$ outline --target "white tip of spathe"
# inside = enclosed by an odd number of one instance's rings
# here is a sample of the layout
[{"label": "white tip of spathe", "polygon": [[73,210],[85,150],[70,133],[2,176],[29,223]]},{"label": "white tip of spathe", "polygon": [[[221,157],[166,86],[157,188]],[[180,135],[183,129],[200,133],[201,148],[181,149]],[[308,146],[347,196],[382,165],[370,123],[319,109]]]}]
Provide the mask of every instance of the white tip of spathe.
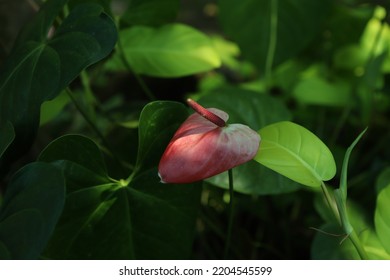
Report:
[{"label": "white tip of spathe", "polygon": [[160,183],[166,184],[166,183],[162,178],[159,172],[158,171],[158,175],[160,179]]}]

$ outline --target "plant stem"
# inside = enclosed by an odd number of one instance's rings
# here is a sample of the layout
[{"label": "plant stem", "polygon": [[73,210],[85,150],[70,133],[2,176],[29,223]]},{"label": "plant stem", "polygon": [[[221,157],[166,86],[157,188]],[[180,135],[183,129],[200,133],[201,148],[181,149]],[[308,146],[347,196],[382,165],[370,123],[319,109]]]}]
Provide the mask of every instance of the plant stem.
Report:
[{"label": "plant stem", "polygon": [[233,172],[232,169],[228,169],[229,185],[229,211],[228,216],[229,214],[228,226],[226,240],[224,254],[224,259],[227,259],[230,248],[232,232],[233,227],[234,209],[234,203],[233,199],[234,193],[233,176]]},{"label": "plant stem", "polygon": [[326,186],[324,182],[322,180],[321,184],[321,188],[324,195],[326,201],[330,210],[331,210],[339,224],[341,224],[340,217],[339,213],[336,206],[334,205],[333,200],[329,192],[328,191]]},{"label": "plant stem", "polygon": [[90,80],[88,74],[85,69],[81,71],[80,76],[81,81],[85,92],[87,96],[87,101],[92,103],[94,106],[97,102],[97,101],[95,97],[91,88],[91,85]]},{"label": "plant stem", "polygon": [[83,106],[79,103],[75,97],[73,92],[67,86],[66,91],[68,95],[79,112],[83,117],[88,124],[105,145],[107,146],[107,142],[104,136],[103,135],[92,120],[89,116],[87,112],[83,109]]},{"label": "plant stem", "polygon": [[353,244],[359,255],[362,260],[367,260],[369,259],[367,254],[365,250],[361,244],[360,240],[357,234],[356,235],[356,231],[353,230],[349,236],[348,237],[351,241]]},{"label": "plant stem", "polygon": [[117,48],[116,48],[121,59],[124,65],[129,72],[133,73],[133,74],[136,79],[138,83],[149,100],[152,101],[156,100],[156,98],[152,92],[141,77],[134,71],[133,70],[131,66],[128,62],[124,53],[123,47],[121,42],[120,35],[118,38],[117,44]]},{"label": "plant stem", "polygon": [[365,250],[362,245],[358,236],[352,226],[348,221],[348,217],[342,217],[340,213],[344,210],[345,214],[347,209],[340,209],[335,207],[332,199],[324,183],[322,182],[321,186],[326,200],[330,209],[331,209],[338,222],[345,232],[347,236],[353,244],[359,255],[362,260],[367,260],[368,256]]},{"label": "plant stem", "polygon": [[66,91],[68,95],[79,112],[94,132],[101,140],[103,144],[108,150],[111,155],[118,164],[119,167],[123,169],[122,164],[119,158],[114,151],[109,143],[106,139],[105,137],[100,131],[88,114],[83,108],[83,107],[77,100],[74,95],[72,91],[67,86]]},{"label": "plant stem", "polygon": [[278,4],[278,0],[272,0],[271,3],[271,7],[270,28],[270,33],[269,44],[266,58],[265,71],[266,89],[268,93],[270,91],[270,87],[272,76],[272,69],[274,61],[275,54],[277,43],[277,33],[278,19],[277,12]]}]

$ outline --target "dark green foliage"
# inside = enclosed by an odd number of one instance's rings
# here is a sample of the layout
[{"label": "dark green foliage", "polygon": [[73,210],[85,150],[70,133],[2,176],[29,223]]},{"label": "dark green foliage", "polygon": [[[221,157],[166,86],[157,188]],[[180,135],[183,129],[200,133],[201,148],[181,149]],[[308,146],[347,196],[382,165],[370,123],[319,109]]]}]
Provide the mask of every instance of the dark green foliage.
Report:
[{"label": "dark green foliage", "polygon": [[[189,96],[205,107],[219,108],[229,114],[228,124],[241,123],[260,133],[262,139],[258,153],[253,160],[234,168],[234,211],[231,247],[226,257],[233,259],[353,259],[364,257],[374,259],[389,259],[389,180],[390,44],[389,10],[368,2],[362,6],[359,1],[301,0],[183,1],[170,0],[46,0],[37,12],[30,6],[33,15],[19,34],[9,35],[8,20],[1,20],[0,49],[0,259],[219,259],[223,257],[229,218],[228,172],[191,184],[162,184],[158,176],[159,161],[172,136],[192,111],[183,104]],[[366,131],[352,151],[351,144],[367,126]],[[1,15],[8,12],[6,0],[0,4]],[[3,38],[17,38],[15,42],[2,43]]]}]

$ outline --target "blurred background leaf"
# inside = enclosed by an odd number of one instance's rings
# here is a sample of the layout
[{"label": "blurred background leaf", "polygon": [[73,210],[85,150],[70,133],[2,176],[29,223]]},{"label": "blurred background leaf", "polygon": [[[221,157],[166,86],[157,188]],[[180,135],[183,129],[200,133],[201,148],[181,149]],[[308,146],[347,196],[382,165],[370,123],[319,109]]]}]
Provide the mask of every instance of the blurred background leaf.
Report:
[{"label": "blurred background leaf", "polygon": [[[280,1],[276,0],[244,0],[239,2],[232,0],[224,0],[218,2],[220,10],[219,19],[225,33],[238,43],[242,51],[243,56],[250,60],[263,72],[265,68],[266,58],[271,44],[273,33],[276,37],[276,46],[273,67],[296,55],[300,52],[317,36],[321,26],[329,12],[331,5],[331,1],[289,0]],[[275,21],[277,26],[274,30],[271,21]],[[276,10],[272,9],[274,3]]]}]

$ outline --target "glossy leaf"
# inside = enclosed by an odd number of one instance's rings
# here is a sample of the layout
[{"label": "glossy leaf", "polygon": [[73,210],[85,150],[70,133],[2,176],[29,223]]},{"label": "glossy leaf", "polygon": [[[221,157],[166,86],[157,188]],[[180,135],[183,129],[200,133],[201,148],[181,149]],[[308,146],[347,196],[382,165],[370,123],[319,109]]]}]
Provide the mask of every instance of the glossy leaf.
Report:
[{"label": "glossy leaf", "polygon": [[390,242],[389,238],[390,234],[390,186],[387,186],[380,191],[377,197],[377,203],[375,213],[375,226],[376,232],[386,251],[390,254]]},{"label": "glossy leaf", "polygon": [[[244,0],[240,1],[230,0],[221,0],[219,3],[219,18],[223,29],[226,34],[239,44],[242,51],[243,56],[250,60],[263,70],[264,70],[268,53],[273,43],[271,37],[274,36],[276,40],[274,59],[274,66],[296,55],[305,48],[321,29],[320,27],[326,17],[331,2],[327,0],[323,1],[299,0]],[[270,7],[276,7],[275,11]]]},{"label": "glossy leaf", "polygon": [[157,166],[164,151],[174,133],[181,123],[185,120],[188,115],[188,110],[184,105],[174,102],[168,102],[157,101],[150,103],[142,110],[139,122],[140,122],[139,129],[139,142],[136,166],[137,170],[143,170]]},{"label": "glossy leaf", "polygon": [[297,182],[310,187],[319,187],[322,181],[326,181],[332,179],[336,172],[336,165],[332,154],[325,144],[316,136],[308,130],[301,126],[290,122],[280,122],[262,128],[259,132],[262,138],[262,142],[258,153],[255,160],[267,167]]},{"label": "glossy leaf", "polygon": [[[202,96],[198,101],[206,107],[212,107],[221,109],[229,114],[229,123],[239,123],[247,125],[256,130],[269,124],[284,120],[288,120],[292,117],[289,112],[282,103],[272,97],[249,90],[231,87],[216,90]],[[234,168],[234,185],[235,191],[248,194],[275,194],[293,191],[298,189],[299,185],[269,169],[253,161]],[[225,172],[206,180],[219,187],[228,189],[228,176]]]},{"label": "glossy leaf", "polygon": [[50,162],[61,160],[55,163],[65,172],[67,181],[67,189],[68,193],[79,188],[78,184],[75,185],[74,182],[82,182],[83,187],[87,187],[95,185],[111,183],[108,177],[105,164],[101,152],[96,144],[90,139],[80,135],[67,135],[59,138],[50,143],[50,145],[43,150],[39,157],[39,161]]},{"label": "glossy leaf", "polygon": [[126,10],[122,16],[121,14],[121,20],[126,26],[143,25],[152,26],[156,27],[164,24],[172,22],[176,19],[179,7],[179,0],[131,0]]},{"label": "glossy leaf", "polygon": [[95,143],[86,137],[71,135],[62,137],[49,145],[40,156],[41,160],[52,161],[64,171],[67,182],[71,187],[63,215],[46,252],[47,257],[59,259],[174,259],[189,258],[192,246],[195,221],[199,204],[201,184],[175,185],[160,184],[156,167],[165,147],[176,129],[187,115],[187,111],[183,105],[175,102],[154,102],[147,105],[141,113],[139,128],[140,143],[136,171],[126,180],[112,180],[106,173],[101,153]]},{"label": "glossy leaf", "polygon": [[157,29],[144,26],[137,26],[123,30],[120,34],[125,57],[132,69],[137,73],[160,77],[177,77],[189,75],[206,71],[219,67],[221,63],[220,59],[209,38],[204,34],[191,27],[181,24],[169,24]]},{"label": "glossy leaf", "polygon": [[48,1],[35,18],[26,28],[20,37],[15,49],[4,63],[0,73],[0,123],[11,122],[14,126],[16,138],[12,148],[14,157],[24,152],[29,146],[34,137],[39,124],[40,107],[42,103],[55,97],[86,67],[100,60],[110,53],[116,41],[116,30],[113,22],[103,11],[101,6],[91,3],[76,6],[58,28],[52,38],[47,38],[47,33],[60,9],[66,1]]},{"label": "glossy leaf", "polygon": [[61,171],[52,165],[45,163],[33,163],[26,166],[16,173],[8,186],[0,211],[0,249],[0,259],[6,258],[15,259],[34,259],[38,258],[45,247],[63,209],[65,198],[65,182]]}]

